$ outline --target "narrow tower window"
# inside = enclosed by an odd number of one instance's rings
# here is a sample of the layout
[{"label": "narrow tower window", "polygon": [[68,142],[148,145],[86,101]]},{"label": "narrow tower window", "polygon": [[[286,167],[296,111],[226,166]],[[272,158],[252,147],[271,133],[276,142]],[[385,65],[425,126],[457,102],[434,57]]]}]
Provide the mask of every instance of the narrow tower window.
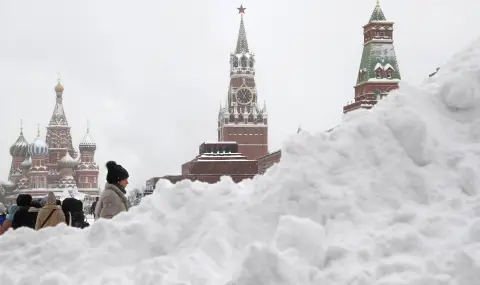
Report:
[{"label": "narrow tower window", "polygon": [[242,67],[247,67],[247,59],[244,55],[241,60]]}]

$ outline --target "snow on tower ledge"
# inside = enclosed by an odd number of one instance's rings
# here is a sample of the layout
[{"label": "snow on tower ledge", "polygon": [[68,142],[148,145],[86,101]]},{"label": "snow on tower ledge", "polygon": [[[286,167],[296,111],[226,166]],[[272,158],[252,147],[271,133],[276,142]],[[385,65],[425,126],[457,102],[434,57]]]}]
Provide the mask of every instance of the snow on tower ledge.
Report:
[{"label": "snow on tower ledge", "polygon": [[480,179],[478,173],[480,161],[480,40],[443,67],[438,74],[419,87],[402,86],[373,109],[349,113],[343,123],[330,132],[311,134],[303,130],[285,145],[281,161],[261,176],[236,184],[227,178],[214,185],[185,181],[173,185],[161,179],[153,195],[146,197],[139,206],[110,220],[99,220],[83,231],[62,225],[37,232],[23,228],[0,236],[2,279],[2,284],[117,284],[189,284],[208,285],[295,284],[377,285],[420,284],[478,285],[480,269]]}]

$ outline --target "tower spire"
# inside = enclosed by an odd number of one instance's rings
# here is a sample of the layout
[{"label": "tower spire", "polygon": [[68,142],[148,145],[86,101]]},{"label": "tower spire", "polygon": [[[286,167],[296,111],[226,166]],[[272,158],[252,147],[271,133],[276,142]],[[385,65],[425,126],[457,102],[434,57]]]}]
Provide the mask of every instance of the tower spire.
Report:
[{"label": "tower spire", "polygon": [[60,77],[58,77],[58,82],[55,88],[56,96],[56,104],[49,125],[52,126],[61,126],[68,127],[68,123],[65,114],[63,104],[62,96],[64,89],[63,85],[60,82]]},{"label": "tower spire", "polygon": [[88,119],[87,122],[87,134],[89,134],[90,124]]},{"label": "tower spire", "polygon": [[20,135],[23,135],[23,118],[21,118],[20,121]]},{"label": "tower spire", "polygon": [[245,14],[246,7],[245,9],[242,4],[238,9],[239,10],[239,14],[241,14],[241,19],[239,31],[235,53],[237,54],[248,53],[249,51],[245,28],[243,19],[243,15]]},{"label": "tower spire", "polygon": [[40,127],[38,123],[37,126],[37,137],[40,137]]},{"label": "tower spire", "polygon": [[376,2],[376,7],[375,5],[374,11],[373,11],[371,16],[369,22],[384,21],[386,21],[386,18],[383,12],[383,11],[380,6],[380,1],[378,0]]}]

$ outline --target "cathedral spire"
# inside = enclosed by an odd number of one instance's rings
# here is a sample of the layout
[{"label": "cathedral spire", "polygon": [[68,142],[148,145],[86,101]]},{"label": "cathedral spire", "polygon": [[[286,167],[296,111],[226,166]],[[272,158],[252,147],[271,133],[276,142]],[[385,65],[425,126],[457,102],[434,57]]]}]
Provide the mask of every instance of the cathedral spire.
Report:
[{"label": "cathedral spire", "polygon": [[239,10],[239,14],[241,14],[241,19],[239,31],[235,53],[237,54],[248,53],[249,51],[245,28],[243,19],[243,15],[245,14],[246,7],[245,9],[242,4],[238,9]]},{"label": "cathedral spire", "polygon": [[386,21],[386,17],[384,15],[383,11],[380,6],[379,0],[377,0],[377,3],[371,16],[369,22]]},{"label": "cathedral spire", "polygon": [[60,78],[58,78],[58,82],[56,86],[55,85],[56,99],[56,104],[50,121],[49,126],[59,126],[68,127],[68,123],[65,115],[62,98],[64,89],[63,85],[60,82]]}]

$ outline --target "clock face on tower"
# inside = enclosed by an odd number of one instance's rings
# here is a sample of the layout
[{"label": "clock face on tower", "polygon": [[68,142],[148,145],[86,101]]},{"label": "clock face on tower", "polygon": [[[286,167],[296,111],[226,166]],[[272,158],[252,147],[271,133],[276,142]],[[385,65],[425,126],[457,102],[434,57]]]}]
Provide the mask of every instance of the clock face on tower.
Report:
[{"label": "clock face on tower", "polygon": [[253,97],[252,93],[249,89],[245,88],[240,88],[236,93],[236,99],[238,103],[243,104],[247,104],[251,102]]}]

